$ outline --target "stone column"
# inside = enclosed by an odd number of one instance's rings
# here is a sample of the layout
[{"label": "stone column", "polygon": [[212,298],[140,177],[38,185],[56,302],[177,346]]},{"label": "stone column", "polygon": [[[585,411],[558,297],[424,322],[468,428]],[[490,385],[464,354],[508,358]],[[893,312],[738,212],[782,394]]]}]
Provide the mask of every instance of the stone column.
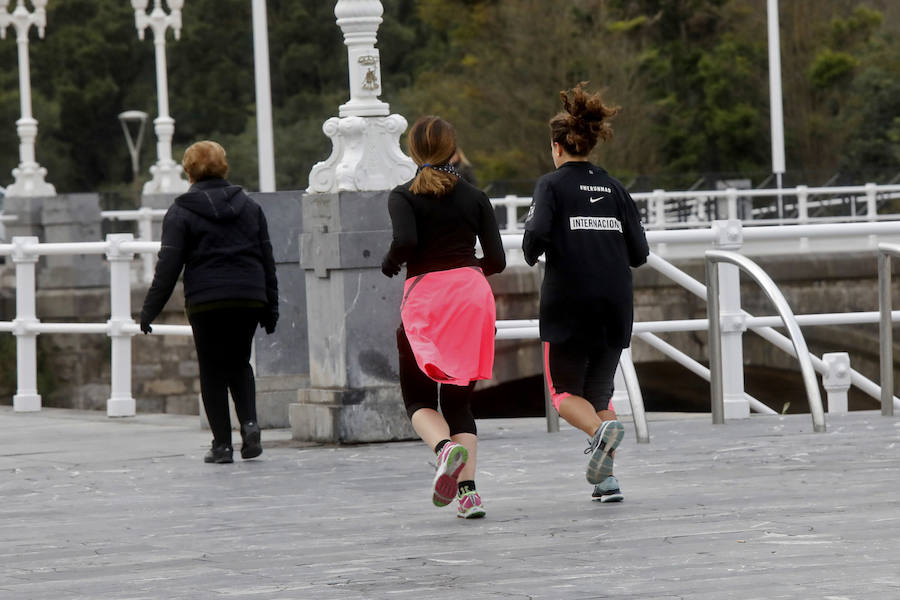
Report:
[{"label": "stone column", "polygon": [[[15,236],[35,236],[42,242],[70,242],[101,241],[101,220],[98,194],[67,194],[47,197],[19,196],[6,198],[4,202],[4,214],[16,216],[15,220],[5,224],[6,234],[9,239]],[[103,258],[97,255],[42,256],[37,282],[40,289],[61,288],[80,288],[108,286],[109,270],[103,263]]]},{"label": "stone column", "polygon": [[301,237],[301,266],[305,271],[309,342],[309,387],[299,391],[298,403],[290,406],[290,418],[294,440],[345,442],[366,442],[408,439],[414,436],[403,406],[399,386],[395,330],[399,324],[399,305],[402,293],[402,279],[384,277],[380,270],[381,259],[390,242],[390,226],[387,205],[388,191],[306,195],[303,204],[304,233]]},{"label": "stone column", "polygon": [[408,124],[401,115],[390,115],[388,104],[378,99],[381,89],[380,56],[374,44],[383,9],[378,0],[338,0],[334,12],[348,48],[350,99],[322,128],[334,144],[330,158],[313,166],[309,179],[309,189],[302,202],[303,233],[300,239],[300,263],[305,272],[309,359],[309,386],[299,390],[298,403],[290,405],[290,418],[294,439],[333,442],[367,442],[412,438],[414,434],[405,413],[399,388],[395,331],[398,325],[402,280],[383,277],[379,265],[391,238],[387,201],[390,188],[413,177],[416,165],[399,148],[399,138]]},{"label": "stone column", "polygon": [[270,238],[272,242],[279,286],[279,321],[275,332],[268,336],[262,328],[257,329],[255,340],[255,365],[258,422],[262,428],[289,428],[289,406],[297,401],[297,390],[309,387],[309,359],[305,273],[299,262],[299,242],[303,224],[301,205],[303,192],[293,191],[249,194],[262,207],[267,219]]},{"label": "stone column", "polygon": [[[44,199],[42,209],[43,242],[74,242],[101,241],[101,220],[98,194],[69,194]],[[44,257],[45,265],[38,273],[38,285],[40,289],[104,287],[109,285],[109,269],[103,262],[103,257],[99,255],[61,255]]]}]

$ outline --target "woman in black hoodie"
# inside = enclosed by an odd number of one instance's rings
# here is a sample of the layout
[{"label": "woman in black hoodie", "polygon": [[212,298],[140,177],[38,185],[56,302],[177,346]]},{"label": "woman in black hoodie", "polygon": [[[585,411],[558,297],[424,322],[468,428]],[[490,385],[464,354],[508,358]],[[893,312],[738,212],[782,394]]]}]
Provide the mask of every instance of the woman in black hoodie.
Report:
[{"label": "woman in black hoodie", "polygon": [[260,206],[248,197],[241,188],[225,181],[228,171],[225,150],[216,142],[201,140],[184,151],[183,167],[192,185],[188,191],[177,198],[164,217],[161,245],[153,281],[143,304],[140,327],[146,335],[152,331],[151,322],[159,315],[172,292],[183,267],[185,310],[192,329],[198,359],[202,399],[213,436],[212,447],[203,460],[209,463],[233,463],[228,395],[230,389],[241,428],[242,441],[241,455],[245,460],[262,454],[261,436],[256,413],[254,374],[250,365],[251,343],[258,323],[269,333],[274,332],[278,316],[278,292],[274,259],[265,216]]}]

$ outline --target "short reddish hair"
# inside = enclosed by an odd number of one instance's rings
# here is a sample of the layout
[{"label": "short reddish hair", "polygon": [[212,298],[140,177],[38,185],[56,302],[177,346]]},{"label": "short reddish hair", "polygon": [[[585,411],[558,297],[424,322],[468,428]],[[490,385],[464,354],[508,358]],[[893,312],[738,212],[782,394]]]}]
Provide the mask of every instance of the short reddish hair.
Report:
[{"label": "short reddish hair", "polygon": [[199,181],[212,178],[225,178],[229,170],[225,149],[215,141],[204,140],[192,144],[184,153],[182,165],[186,173],[192,181]]}]

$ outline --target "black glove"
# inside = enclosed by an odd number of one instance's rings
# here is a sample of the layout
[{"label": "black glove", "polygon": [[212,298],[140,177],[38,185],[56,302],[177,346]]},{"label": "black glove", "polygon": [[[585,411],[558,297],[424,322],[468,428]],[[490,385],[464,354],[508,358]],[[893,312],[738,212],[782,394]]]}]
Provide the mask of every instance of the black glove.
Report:
[{"label": "black glove", "polygon": [[267,334],[272,334],[275,330],[277,321],[279,317],[279,313],[276,311],[267,311],[263,313],[260,319],[260,324],[264,329]]},{"label": "black glove", "polygon": [[381,269],[382,273],[388,277],[392,277],[400,273],[401,267],[397,264],[390,260],[387,254],[382,261]]},{"label": "black glove", "polygon": [[144,319],[142,316],[140,324],[140,329],[145,335],[151,333],[152,329],[149,321]]}]

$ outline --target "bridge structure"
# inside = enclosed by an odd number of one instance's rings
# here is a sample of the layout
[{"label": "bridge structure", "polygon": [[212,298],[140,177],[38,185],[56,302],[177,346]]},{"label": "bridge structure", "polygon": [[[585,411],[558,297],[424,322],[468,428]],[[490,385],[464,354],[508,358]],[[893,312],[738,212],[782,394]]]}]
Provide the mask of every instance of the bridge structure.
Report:
[{"label": "bridge structure", "polygon": [[[848,388],[868,399],[865,408],[880,407],[884,414],[891,414],[900,403],[893,395],[892,323],[900,316],[892,307],[890,261],[900,239],[900,221],[878,220],[859,222],[745,228],[740,221],[716,221],[710,227],[647,231],[653,251],[646,267],[636,276],[635,346],[624,354],[614,401],[621,414],[633,414],[638,439],[647,440],[644,399],[658,393],[642,376],[666,361],[683,369],[679,377],[697,377],[706,382],[701,402],[717,422],[748,417],[751,411],[774,415],[782,407],[759,399],[744,385],[758,356],[773,358],[761,365],[795,374],[793,403],[811,414],[816,428],[825,428],[824,409],[837,414],[849,410]],[[37,237],[15,237],[12,244],[0,245],[0,255],[9,256],[15,268],[16,318],[0,323],[0,330],[16,335],[17,387],[13,402],[16,411],[40,410],[36,338],[40,335],[102,334],[110,338],[109,394],[105,404],[108,416],[134,416],[139,404],[132,390],[132,344],[143,345],[133,316],[133,286],[146,286],[147,259],[159,249],[156,240],[136,240],[132,234],[109,234],[104,242],[41,243]],[[503,236],[511,263],[507,273],[491,278],[498,298],[498,357],[494,380],[484,387],[500,389],[541,374],[536,320],[539,271],[516,263],[522,236],[507,229]],[[109,269],[108,318],[101,322],[43,322],[37,314],[39,257],[104,255]],[[817,295],[828,295],[828,273],[817,272],[822,259],[833,262],[840,256],[857,267],[868,263],[867,271],[856,275],[872,279],[860,286],[872,288],[868,305],[857,308],[850,303],[829,312],[797,310],[803,307],[803,292],[786,290],[792,301],[756,261],[774,258],[781,272],[806,271]],[[820,341],[806,332],[820,328],[859,330],[868,326],[868,334],[842,336],[846,345],[825,353],[810,352],[806,339]],[[389,353],[358,357],[360,372],[389,364],[380,377],[392,378]],[[182,323],[154,326],[154,335],[188,337],[191,329]],[[260,338],[262,356],[281,361],[279,339],[267,345]],[[695,300],[685,315],[673,313],[687,304],[667,302],[664,298],[693,296]],[[106,216],[148,220],[159,213],[146,211]],[[762,343],[745,352],[747,330],[758,334]],[[831,273],[839,292],[845,291],[846,275]],[[271,416],[269,426],[285,426],[292,421]],[[813,370],[821,374],[826,403],[822,399]],[[750,275],[756,285],[741,284],[739,270]],[[775,314],[758,314],[767,301]],[[691,387],[668,378],[670,388]],[[653,409],[667,408],[664,403],[654,399]],[[549,429],[558,427],[547,410]],[[752,258],[753,242],[762,254]],[[692,258],[686,248],[701,248]],[[266,385],[265,367],[259,378]],[[772,254],[775,243],[783,250]],[[787,328],[789,337],[776,331]],[[293,375],[308,378],[308,371]],[[304,348],[308,356],[314,342]]]},{"label": "bridge structure", "polygon": [[[889,263],[884,245],[899,242],[900,185],[852,187],[654,192],[635,194],[654,251],[648,267],[636,273],[636,346],[625,357],[618,401],[622,412],[643,410],[643,401],[669,402],[688,386],[659,365],[671,362],[707,383],[700,400],[717,420],[747,418],[751,410],[776,413],[788,408],[758,399],[746,375],[755,362],[783,371],[790,359],[773,359],[769,343],[796,355],[804,401],[791,400],[812,413],[817,430],[824,427],[823,404],[811,382],[810,368],[842,381],[893,411],[894,397],[881,401],[880,372],[868,363],[883,364],[886,332],[871,333],[879,320],[876,263]],[[348,51],[350,98],[322,128],[332,143],[332,155],[311,169],[308,190],[255,194],[269,216],[283,295],[283,322],[275,336],[257,337],[255,356],[264,426],[291,425],[297,439],[356,441],[391,439],[412,435],[399,403],[393,338],[400,287],[380,275],[379,262],[389,240],[390,222],[385,208],[388,189],[412,176],[414,165],[399,149],[399,138],[408,123],[381,99],[380,51],[374,46],[383,8],[377,0],[338,0],[334,12]],[[44,372],[64,394],[78,388],[79,407],[105,408],[110,416],[129,416],[140,409],[197,412],[196,370],[177,295],[151,337],[138,336],[132,313],[150,275],[158,225],[154,224],[174,198],[174,193],[144,193],[140,210],[125,214],[100,211],[96,194],[20,195],[6,198],[4,219],[10,243],[0,245],[0,253],[10,258],[1,280],[15,292],[15,306],[0,330],[15,335],[16,383],[13,405],[22,412],[40,409],[39,340],[53,337],[51,354],[66,356]],[[540,375],[535,330],[539,273],[520,265],[518,225],[529,199],[498,199],[511,267],[493,280],[501,317],[496,375],[484,391]],[[837,340],[875,350],[835,357],[800,335],[799,327],[852,327],[850,334],[838,334]],[[100,240],[103,218],[136,220],[139,237],[116,233]],[[762,348],[745,344],[746,330],[768,338]],[[809,274],[803,283],[780,281],[777,272]],[[739,273],[747,273],[764,292],[751,292]],[[839,394],[828,395],[827,410],[840,410]],[[772,328],[780,324],[791,334],[786,339]]]}]

